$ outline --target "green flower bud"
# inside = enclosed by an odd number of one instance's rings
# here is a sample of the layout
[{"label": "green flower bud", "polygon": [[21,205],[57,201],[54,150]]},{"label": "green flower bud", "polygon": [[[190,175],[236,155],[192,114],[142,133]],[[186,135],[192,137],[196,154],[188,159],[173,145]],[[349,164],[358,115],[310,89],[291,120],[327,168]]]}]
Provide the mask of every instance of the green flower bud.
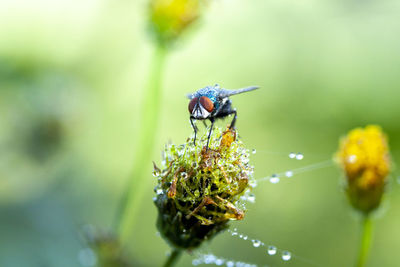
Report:
[{"label": "green flower bud", "polygon": [[207,136],[204,136],[194,147],[193,139],[189,138],[185,144],[179,146],[173,145],[167,145],[165,149],[165,158],[162,164],[162,171],[154,163],[154,176],[158,178],[158,184],[155,189],[157,195],[154,200],[159,212],[157,226],[162,236],[173,247],[179,249],[189,249],[198,247],[203,241],[213,237],[222,230],[226,228],[229,220],[240,220],[244,218],[244,204],[239,198],[250,190],[249,181],[253,180],[253,168],[249,163],[249,153],[240,140],[236,139],[236,132],[230,129],[222,133],[217,127],[212,134],[208,150],[200,144],[206,144]]}]

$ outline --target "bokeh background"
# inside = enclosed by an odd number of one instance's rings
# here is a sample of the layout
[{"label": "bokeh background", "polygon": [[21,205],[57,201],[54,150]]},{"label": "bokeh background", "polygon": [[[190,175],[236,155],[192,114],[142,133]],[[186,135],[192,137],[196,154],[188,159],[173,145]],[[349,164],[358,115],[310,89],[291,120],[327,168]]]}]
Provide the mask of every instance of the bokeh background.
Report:
[{"label": "bokeh background", "polygon": [[[57,0],[0,0],[0,266],[83,266],[82,251],[86,246],[80,233],[86,223],[108,230],[132,168],[143,95],[154,43],[147,30],[147,0]],[[226,88],[235,88],[251,85],[261,85],[261,90],[232,98],[238,113],[237,129],[249,149],[258,149],[252,157],[256,178],[332,159],[340,137],[352,128],[369,124],[380,124],[389,137],[394,163],[400,156],[400,19],[400,2],[395,0],[324,0],[285,1],[279,0],[218,0],[209,5],[204,15],[169,54],[163,82],[162,113],[153,158],[160,163],[160,152],[165,142],[182,143],[192,132],[188,119],[186,93],[217,83]],[[264,250],[253,248],[250,243],[223,233],[201,249],[205,252],[211,252],[220,257],[271,266],[351,266],[357,253],[359,228],[357,218],[347,203],[340,184],[341,173],[335,166],[302,173],[286,179],[277,184],[261,183],[255,188],[256,202],[249,205],[245,220],[230,223],[245,234],[290,251],[298,257],[285,263],[276,256],[268,256]],[[400,187],[394,170],[383,207],[377,214],[375,236],[369,266],[398,266],[400,245]],[[134,231],[129,243],[128,254],[140,266],[160,266],[169,247],[155,232],[156,209],[152,202],[154,182],[149,164],[148,183]],[[190,266],[193,257],[185,253],[178,266]],[[288,158],[291,151],[304,153],[304,159],[299,161]],[[226,121],[217,124],[225,128]]]}]

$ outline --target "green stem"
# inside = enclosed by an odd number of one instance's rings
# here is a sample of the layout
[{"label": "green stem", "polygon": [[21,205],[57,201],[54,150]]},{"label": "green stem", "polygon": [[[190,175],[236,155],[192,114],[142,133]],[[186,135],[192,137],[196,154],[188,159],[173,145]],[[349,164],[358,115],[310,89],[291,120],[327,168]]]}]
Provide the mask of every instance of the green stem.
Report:
[{"label": "green stem", "polygon": [[180,250],[178,250],[174,249],[168,257],[166,262],[164,263],[163,267],[171,267],[175,265],[180,256],[182,251]]},{"label": "green stem", "polygon": [[134,229],[135,219],[139,217],[137,213],[140,208],[140,203],[149,180],[151,159],[154,147],[159,117],[161,102],[161,85],[162,77],[167,51],[165,47],[158,45],[154,53],[151,65],[150,74],[147,88],[144,92],[144,98],[142,104],[141,122],[135,150],[133,170],[128,182],[128,185],[119,205],[117,208],[117,214],[114,222],[114,226],[119,235],[120,239],[123,244],[131,235],[131,231]]},{"label": "green stem", "polygon": [[364,215],[362,221],[362,235],[361,239],[359,255],[358,260],[356,266],[359,267],[364,267],[367,261],[371,244],[372,243],[373,223],[369,215]]}]

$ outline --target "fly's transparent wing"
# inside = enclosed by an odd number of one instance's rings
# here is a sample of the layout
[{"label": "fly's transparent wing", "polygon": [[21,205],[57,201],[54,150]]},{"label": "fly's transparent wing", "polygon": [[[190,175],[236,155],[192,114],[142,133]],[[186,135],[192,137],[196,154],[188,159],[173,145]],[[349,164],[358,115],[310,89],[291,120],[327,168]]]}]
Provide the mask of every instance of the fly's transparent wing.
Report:
[{"label": "fly's transparent wing", "polygon": [[221,89],[221,92],[219,93],[219,97],[222,98],[228,97],[234,95],[255,90],[259,88],[258,86],[252,86],[244,88],[243,88],[231,90],[225,89]]}]

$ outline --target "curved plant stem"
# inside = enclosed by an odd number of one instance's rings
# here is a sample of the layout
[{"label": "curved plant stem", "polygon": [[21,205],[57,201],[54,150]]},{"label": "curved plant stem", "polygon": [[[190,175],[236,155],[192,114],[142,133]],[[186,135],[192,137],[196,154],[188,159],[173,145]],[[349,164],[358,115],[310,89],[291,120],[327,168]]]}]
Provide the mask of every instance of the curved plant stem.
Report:
[{"label": "curved plant stem", "polygon": [[114,225],[123,244],[130,236],[131,232],[134,227],[135,220],[138,216],[138,211],[143,194],[150,174],[149,169],[157,131],[161,102],[161,85],[162,77],[167,51],[165,47],[158,45],[155,50],[151,64],[148,85],[144,93],[144,98],[142,102],[141,119],[141,123],[139,126],[139,131],[138,138],[136,143],[133,168],[132,174],[129,178],[128,185],[119,205],[114,223]]},{"label": "curved plant stem", "polygon": [[358,260],[356,266],[359,267],[364,267],[367,261],[371,244],[372,243],[373,223],[369,215],[364,215],[363,219],[362,220],[362,227],[360,248]]},{"label": "curved plant stem", "polygon": [[168,257],[166,262],[164,263],[163,267],[171,267],[175,265],[180,256],[182,251],[180,250],[178,250],[174,249]]}]

